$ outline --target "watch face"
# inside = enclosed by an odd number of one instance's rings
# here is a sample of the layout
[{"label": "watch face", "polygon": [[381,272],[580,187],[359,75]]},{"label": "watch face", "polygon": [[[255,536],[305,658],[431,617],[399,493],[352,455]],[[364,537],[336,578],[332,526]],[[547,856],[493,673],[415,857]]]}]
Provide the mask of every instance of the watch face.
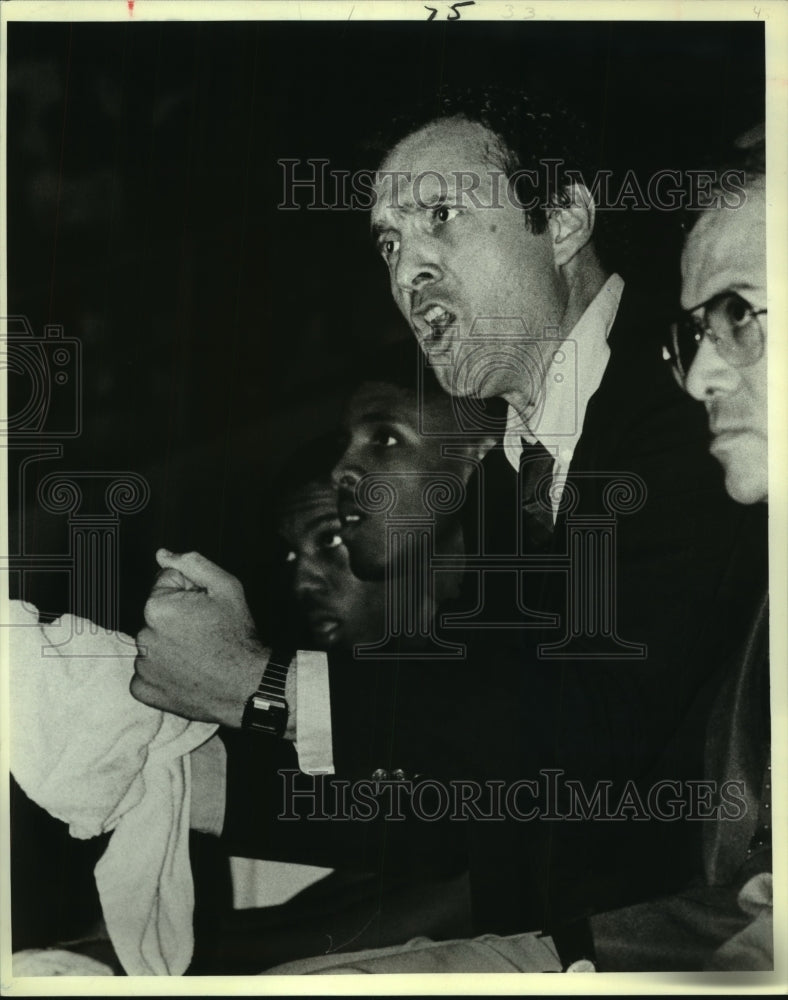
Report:
[{"label": "watch face", "polygon": [[252,703],[255,711],[276,712],[287,708],[286,704],[282,701],[273,699],[269,696],[258,694],[252,695]]},{"label": "watch face", "polygon": [[249,697],[242,722],[243,727],[276,735],[283,735],[286,726],[288,715],[288,707],[286,702],[274,699],[268,696],[257,693]]}]

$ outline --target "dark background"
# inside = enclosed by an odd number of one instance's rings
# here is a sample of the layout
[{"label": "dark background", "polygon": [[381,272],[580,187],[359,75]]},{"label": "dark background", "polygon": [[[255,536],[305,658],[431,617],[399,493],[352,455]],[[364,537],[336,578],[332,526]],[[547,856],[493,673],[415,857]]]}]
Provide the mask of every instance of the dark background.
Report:
[{"label": "dark background", "polygon": [[[371,249],[364,211],[282,211],[282,157],[325,157],[336,170],[361,165],[355,145],[405,104],[430,96],[441,83],[503,82],[547,89],[569,100],[592,122],[600,160],[618,172],[697,167],[714,161],[716,150],[763,116],[763,25],[755,23],[491,23],[437,20],[430,23],[226,23],[10,24],[8,32],[8,224],[10,313],[25,315],[37,335],[51,322],[82,343],[82,432],[64,443],[64,458],[28,467],[28,487],[52,469],[136,471],[150,482],[148,507],[121,520],[121,625],[136,629],[158,546],[200,550],[242,576],[265,618],[266,487],[284,452],[333,423],[343,391],[342,377],[362,345],[406,335],[388,296],[386,270]],[[680,233],[670,212],[629,212],[629,241],[617,264],[626,277],[644,277],[654,288],[655,303],[675,297]],[[61,553],[68,537],[65,518],[45,513],[31,500],[23,514],[26,552]],[[63,611],[69,600],[62,575],[29,572],[14,583],[46,611]],[[11,372],[11,414],[24,403],[27,381]],[[48,418],[55,431],[64,391],[54,396]]]},{"label": "dark background", "polygon": [[[361,347],[407,335],[389,299],[385,269],[371,249],[365,212],[282,211],[281,157],[328,158],[335,169],[377,165],[358,156],[356,144],[404,105],[430,96],[441,83],[503,82],[556,92],[591,120],[600,160],[616,171],[697,168],[716,163],[718,151],[764,115],[763,26],[757,23],[471,23],[469,15],[454,23],[228,23],[8,24],[8,293],[10,314],[26,317],[37,337],[52,323],[81,343],[81,394],[73,395],[74,379],[47,394],[41,433],[11,452],[11,551],[37,557],[68,552],[68,519],[44,512],[34,497],[37,484],[48,472],[135,471],[148,481],[152,493],[144,511],[120,519],[120,625],[135,633],[154,572],[155,548],[198,549],[242,577],[259,623],[269,616],[270,481],[287,452],[329,427],[338,416],[348,372]],[[14,827],[14,947],[51,943],[84,929],[97,910],[89,871],[102,845],[69,842],[64,828],[19,798],[26,821]],[[615,264],[626,277],[650,282],[656,306],[675,306],[680,235],[675,213],[627,213],[629,236]],[[50,615],[73,607],[67,575],[20,561],[12,575],[12,596],[24,594]],[[11,425],[27,404],[31,379],[12,363],[9,375]],[[60,440],[62,459],[47,458],[36,450]],[[73,428],[77,400],[83,416],[79,435],[57,436]],[[29,458],[21,496],[18,460]],[[85,502],[100,510],[101,486]]]}]

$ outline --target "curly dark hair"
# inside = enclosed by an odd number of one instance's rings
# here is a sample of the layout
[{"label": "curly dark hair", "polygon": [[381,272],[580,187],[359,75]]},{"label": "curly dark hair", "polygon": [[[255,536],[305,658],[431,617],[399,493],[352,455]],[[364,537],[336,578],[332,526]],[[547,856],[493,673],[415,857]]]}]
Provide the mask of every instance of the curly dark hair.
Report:
[{"label": "curly dark hair", "polygon": [[[565,188],[573,181],[592,179],[596,169],[592,140],[587,125],[555,97],[543,97],[500,85],[486,85],[482,87],[443,87],[437,94],[399,114],[371,139],[367,148],[381,158],[407,136],[440,119],[460,118],[483,125],[495,136],[496,142],[488,144],[485,152],[490,166],[515,179],[514,191],[521,204],[529,206],[523,209],[528,226],[537,234],[546,231],[548,207],[566,202]],[[529,171],[528,190],[524,189],[523,171]],[[551,184],[557,180],[557,191]]]}]

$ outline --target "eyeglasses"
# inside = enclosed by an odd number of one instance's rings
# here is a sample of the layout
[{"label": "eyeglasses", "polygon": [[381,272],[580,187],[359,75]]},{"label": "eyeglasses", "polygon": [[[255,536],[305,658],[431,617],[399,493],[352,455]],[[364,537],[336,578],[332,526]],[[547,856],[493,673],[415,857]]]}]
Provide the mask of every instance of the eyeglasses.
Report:
[{"label": "eyeglasses", "polygon": [[671,325],[671,343],[663,348],[663,357],[672,363],[677,380],[683,387],[690,369],[703,339],[708,338],[714,345],[719,356],[733,368],[744,368],[756,363],[763,355],[765,335],[758,317],[767,313],[766,309],[755,310],[744,298],[734,292],[727,291],[717,295],[691,310],[683,312],[678,320]]}]

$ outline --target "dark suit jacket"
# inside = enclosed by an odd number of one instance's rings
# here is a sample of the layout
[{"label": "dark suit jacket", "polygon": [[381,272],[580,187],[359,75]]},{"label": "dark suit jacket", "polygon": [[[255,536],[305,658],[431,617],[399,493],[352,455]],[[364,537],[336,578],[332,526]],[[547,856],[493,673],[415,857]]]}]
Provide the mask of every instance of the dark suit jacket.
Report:
[{"label": "dark suit jacket", "polygon": [[[329,657],[329,680],[335,777],[317,778],[298,773],[298,760],[293,744],[250,733],[222,731],[228,754],[227,807],[223,839],[233,854],[327,866],[373,873],[386,885],[396,885],[407,877],[443,876],[467,869],[466,825],[448,820],[424,823],[411,818],[407,796],[402,798],[393,782],[373,783],[374,772],[399,770],[411,781],[430,757],[433,734],[429,699],[419,697],[427,679],[431,696],[437,675],[428,664],[418,661],[374,663],[336,655]],[[356,787],[365,801],[353,803]]]},{"label": "dark suit jacket", "polygon": [[[555,570],[527,572],[524,599],[531,611],[555,613],[558,627],[477,630],[468,643],[467,677],[457,677],[468,693],[464,708],[454,703],[458,724],[444,731],[432,747],[431,767],[438,772],[512,782],[554,767],[582,782],[588,798],[600,782],[610,783],[614,806],[632,778],[643,799],[659,780],[679,781],[684,800],[693,794],[686,781],[702,780],[705,722],[729,652],[745,639],[766,580],[766,517],[761,505],[746,508],[728,499],[719,463],[708,453],[709,433],[704,408],[679,390],[660,352],[665,333],[648,300],[627,288],[609,338],[611,356],[600,387],[590,400],[566,485],[577,496],[573,517],[606,515],[605,490],[618,473],[634,474],[645,487],[644,502],[630,513],[617,514],[610,562],[616,573],[610,600],[619,639],[645,648],[643,658],[614,658],[607,635],[578,635],[559,660],[547,648],[565,634],[570,595],[589,596],[588,581]],[[701,823],[652,819],[607,820],[595,817],[588,821],[474,822],[471,870],[478,930],[507,933],[550,926],[680,886],[700,864]],[[469,492],[467,536],[488,535],[501,552],[515,531],[517,480],[499,449],[490,452]],[[556,567],[566,558],[573,522],[566,512],[559,515],[551,545]],[[595,609],[605,596],[597,590],[590,599]]]},{"label": "dark suit jacket", "polygon": [[[617,634],[622,640],[645,647],[644,658],[611,659],[608,636],[579,636],[564,659],[547,658],[544,646],[557,641],[567,620],[568,578],[559,571],[527,571],[525,601],[531,610],[556,614],[559,628],[471,629],[464,664],[425,664],[418,683],[398,691],[398,718],[410,720],[409,761],[415,773],[490,782],[535,778],[543,770],[554,767],[583,782],[589,794],[598,782],[609,782],[617,793],[632,778],[646,791],[657,778],[701,778],[704,720],[717,684],[722,653],[744,638],[765,579],[765,517],[761,510],[738,506],[725,495],[720,466],[709,454],[705,410],[679,390],[661,356],[664,329],[655,318],[649,301],[626,289],[610,335],[611,357],[600,387],[589,403],[567,483],[577,494],[576,514],[605,514],[604,492],[612,473],[635,474],[645,486],[645,500],[636,510],[616,517],[615,548],[611,550]],[[550,926],[682,884],[700,857],[690,845],[697,823],[587,821],[473,822],[471,872],[477,930],[507,933]],[[466,526],[471,552],[480,534],[504,552],[520,515],[516,479],[498,448],[493,450],[469,485]],[[245,806],[233,800],[232,779],[227,828],[239,834],[246,823],[251,841],[262,842]],[[565,556],[572,522],[562,513],[551,544],[557,567]],[[357,774],[370,764],[363,741],[352,737],[347,766]],[[352,733],[359,716],[350,711],[341,722],[332,704],[332,716]],[[371,834],[362,828],[350,853]]]},{"label": "dark suit jacket", "polygon": [[[227,812],[222,841],[228,853],[336,868],[337,872],[277,908],[228,914],[201,941],[199,974],[252,971],[330,949],[343,951],[397,944],[421,934],[437,939],[469,936],[471,932],[465,824],[453,822],[419,822],[410,815],[409,801],[395,798],[407,785],[397,779],[376,785],[370,779],[374,772],[400,770],[411,777],[415,761],[424,757],[424,735],[430,732],[425,720],[401,715],[398,692],[416,687],[426,668],[423,663],[358,663],[331,656],[329,670],[335,777],[315,778],[299,773],[293,744],[243,732],[223,733],[228,752]],[[356,819],[342,817],[354,808],[353,789],[364,787],[364,797]],[[377,819],[370,815],[373,806],[381,810]],[[387,810],[400,818],[384,819]]]},{"label": "dark suit jacket", "polygon": [[600,971],[642,971],[679,970],[700,971],[708,967],[713,954],[735,934],[744,929],[753,919],[737,904],[741,887],[756,874],[771,870],[770,798],[766,770],[769,754],[768,602],[764,599],[749,636],[741,649],[732,649],[722,686],[714,702],[707,725],[705,772],[718,792],[726,782],[736,782],[740,791],[723,821],[704,824],[704,874],[678,892],[597,916],[590,921]]}]

